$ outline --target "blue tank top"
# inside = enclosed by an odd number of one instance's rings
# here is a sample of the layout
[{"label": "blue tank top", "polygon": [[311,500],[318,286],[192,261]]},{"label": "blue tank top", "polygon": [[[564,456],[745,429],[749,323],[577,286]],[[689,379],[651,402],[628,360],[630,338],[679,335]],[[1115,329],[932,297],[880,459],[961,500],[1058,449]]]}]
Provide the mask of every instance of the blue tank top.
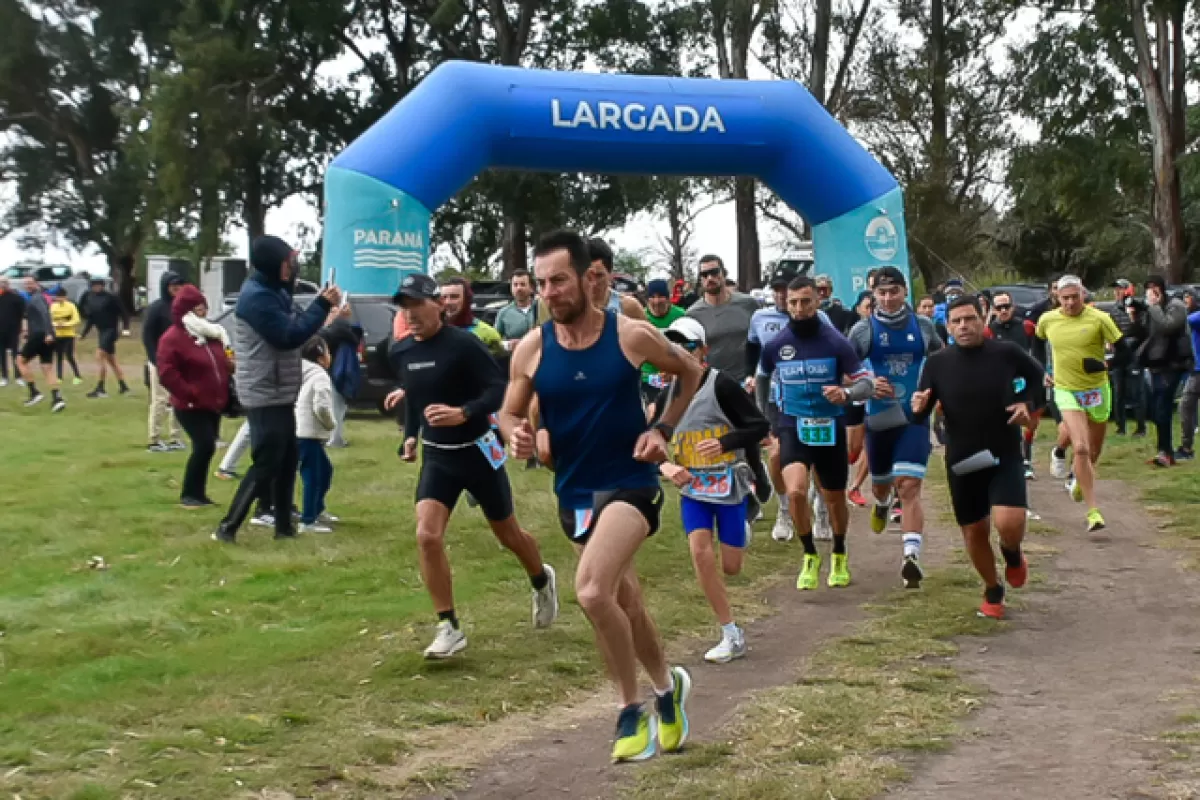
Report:
[{"label": "blue tank top", "polygon": [[539,400],[542,423],[550,435],[555,474],[555,489],[561,507],[574,510],[592,508],[594,492],[654,487],[659,485],[657,466],[633,459],[634,445],[647,426],[640,393],[640,369],[630,364],[619,344],[616,314],[607,312],[601,337],[585,350],[566,350],[556,340],[553,321],[542,325],[542,355],[532,383]]},{"label": "blue tank top", "polygon": [[872,316],[870,322],[872,338],[869,359],[876,376],[887,378],[895,387],[895,399],[870,399],[867,405],[867,416],[876,416],[899,405],[908,419],[912,420],[911,395],[917,390],[926,352],[926,345],[915,313],[909,312],[906,327],[900,330],[890,328]]},{"label": "blue tank top", "polygon": [[605,310],[618,315],[622,313],[621,297],[615,289],[610,289],[609,299]]}]

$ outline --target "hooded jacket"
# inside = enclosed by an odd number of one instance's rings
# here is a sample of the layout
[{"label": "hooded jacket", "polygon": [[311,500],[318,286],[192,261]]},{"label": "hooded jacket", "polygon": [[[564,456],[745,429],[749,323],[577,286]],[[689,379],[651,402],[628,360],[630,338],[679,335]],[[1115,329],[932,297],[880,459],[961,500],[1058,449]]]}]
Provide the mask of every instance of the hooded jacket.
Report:
[{"label": "hooded jacket", "polygon": [[320,295],[302,312],[294,312],[292,300],[292,281],[284,282],[281,278],[281,267],[291,256],[293,249],[279,237],[264,236],[255,240],[251,248],[252,273],[242,286],[235,312],[235,341],[237,393],[242,406],[246,409],[294,405],[302,384],[300,347],[320,329],[330,310],[330,304]]},{"label": "hooded jacket", "polygon": [[184,283],[182,277],[175,273],[168,271],[161,276],[159,298],[146,309],[143,320],[142,340],[146,353],[148,362],[153,365],[157,364],[156,354],[159,341],[173,322],[172,311],[172,299],[169,289],[172,284]]},{"label": "hooded jacket", "polygon": [[25,302],[25,317],[27,325],[27,334],[29,339],[35,341],[41,340],[48,336],[53,337],[54,333],[48,302],[43,292],[39,289],[30,296]]},{"label": "hooded jacket", "polygon": [[1153,371],[1166,370],[1192,371],[1194,360],[1188,324],[1188,315],[1186,307],[1182,300],[1166,297],[1161,304],[1149,305],[1146,312],[1140,315],[1135,326],[1145,331],[1145,338],[1137,352],[1137,362]]},{"label": "hooded jacket", "polygon": [[333,389],[330,376],[319,364],[307,360],[302,362],[302,385],[296,404],[295,414],[297,438],[327,440],[330,432],[337,426],[333,411]]},{"label": "hooded jacket", "polygon": [[86,320],[86,324],[80,336],[85,336],[94,327],[101,331],[110,331],[120,326],[127,329],[129,325],[129,319],[117,296],[107,290],[93,292],[89,290],[80,300],[79,309],[82,316]]},{"label": "hooded jacket", "polygon": [[[26,302],[20,293],[11,289],[0,291],[0,333],[9,336],[19,333],[24,315]],[[0,342],[0,347],[4,343]]]},{"label": "hooded jacket", "polygon": [[157,367],[159,380],[169,393],[172,407],[182,410],[202,410],[219,413],[227,407],[230,371],[223,344],[220,339],[206,339],[203,344],[197,344],[196,339],[185,327],[183,321],[184,316],[206,302],[204,295],[194,286],[184,286],[174,299],[171,308],[173,323],[157,342]]}]

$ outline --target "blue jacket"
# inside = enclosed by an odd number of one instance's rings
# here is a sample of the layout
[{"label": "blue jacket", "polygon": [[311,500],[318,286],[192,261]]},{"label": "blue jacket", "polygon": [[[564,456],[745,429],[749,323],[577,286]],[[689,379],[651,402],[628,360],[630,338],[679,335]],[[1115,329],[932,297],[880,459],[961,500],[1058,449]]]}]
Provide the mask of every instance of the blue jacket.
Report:
[{"label": "blue jacket", "polygon": [[290,248],[275,237],[260,237],[252,248],[252,260],[255,270],[242,286],[235,310],[236,387],[239,400],[245,409],[294,405],[303,381],[300,349],[322,326],[331,307],[323,297],[317,297],[304,312],[294,311],[290,287],[279,278],[282,264],[291,254]]},{"label": "blue jacket", "polygon": [[1194,362],[1193,371],[1200,373],[1200,311],[1196,311],[1188,315],[1187,320],[1190,332],[1194,358]]}]

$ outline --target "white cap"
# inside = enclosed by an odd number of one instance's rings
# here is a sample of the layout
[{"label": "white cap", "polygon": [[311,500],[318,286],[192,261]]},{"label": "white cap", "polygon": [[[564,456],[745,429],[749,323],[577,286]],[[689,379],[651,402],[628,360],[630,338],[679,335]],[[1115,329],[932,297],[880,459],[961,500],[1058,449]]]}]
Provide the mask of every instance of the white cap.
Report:
[{"label": "white cap", "polygon": [[669,327],[665,333],[668,339],[677,343],[692,343],[697,342],[701,345],[706,345],[705,331],[701,323],[693,318],[685,316],[674,321]]}]

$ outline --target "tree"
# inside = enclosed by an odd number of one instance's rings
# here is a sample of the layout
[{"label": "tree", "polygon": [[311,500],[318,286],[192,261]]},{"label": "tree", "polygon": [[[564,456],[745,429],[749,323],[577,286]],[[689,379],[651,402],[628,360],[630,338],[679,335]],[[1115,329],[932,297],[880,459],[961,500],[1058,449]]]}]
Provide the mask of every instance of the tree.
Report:
[{"label": "tree", "polygon": [[1188,28],[1195,25],[1193,5],[1181,0],[1079,0],[1073,3],[1042,8],[1037,34],[1030,47],[1014,55],[1021,70],[1032,78],[1024,110],[1040,125],[1043,139],[1054,143],[1086,131],[1089,116],[1109,117],[1135,107],[1139,112],[1153,191],[1149,199],[1155,269],[1177,282],[1183,279],[1186,249],[1181,161],[1188,144],[1186,83],[1189,69]]},{"label": "tree", "polygon": [[1014,75],[997,71],[987,54],[1006,32],[1007,16],[989,2],[974,0],[933,0],[927,5],[917,0],[901,0],[895,25],[879,27],[873,36],[868,63],[868,89],[846,114],[858,126],[876,154],[906,189],[910,253],[928,287],[936,284],[958,263],[958,271],[978,258],[987,241],[982,226],[992,211],[993,196],[988,191],[1013,138],[1007,121],[1015,103]]},{"label": "tree", "polygon": [[7,135],[0,156],[4,176],[16,183],[16,200],[5,212],[0,227],[2,234],[21,233],[24,244],[33,245],[60,236],[73,248],[97,247],[106,259],[126,309],[133,309],[134,271],[146,234],[145,219],[149,166],[132,145],[144,137],[139,102],[149,87],[152,70],[171,56],[167,35],[177,9],[171,0],[130,0],[122,5],[70,1],[38,3],[0,0],[0,129]]},{"label": "tree", "polygon": [[[719,77],[723,79],[747,79],[751,46],[758,29],[774,5],[774,0],[708,0],[707,6],[713,42],[716,52]],[[757,227],[756,182],[752,177],[735,178],[733,191],[738,242],[738,287],[743,291],[759,287],[762,277],[760,245]]]}]

